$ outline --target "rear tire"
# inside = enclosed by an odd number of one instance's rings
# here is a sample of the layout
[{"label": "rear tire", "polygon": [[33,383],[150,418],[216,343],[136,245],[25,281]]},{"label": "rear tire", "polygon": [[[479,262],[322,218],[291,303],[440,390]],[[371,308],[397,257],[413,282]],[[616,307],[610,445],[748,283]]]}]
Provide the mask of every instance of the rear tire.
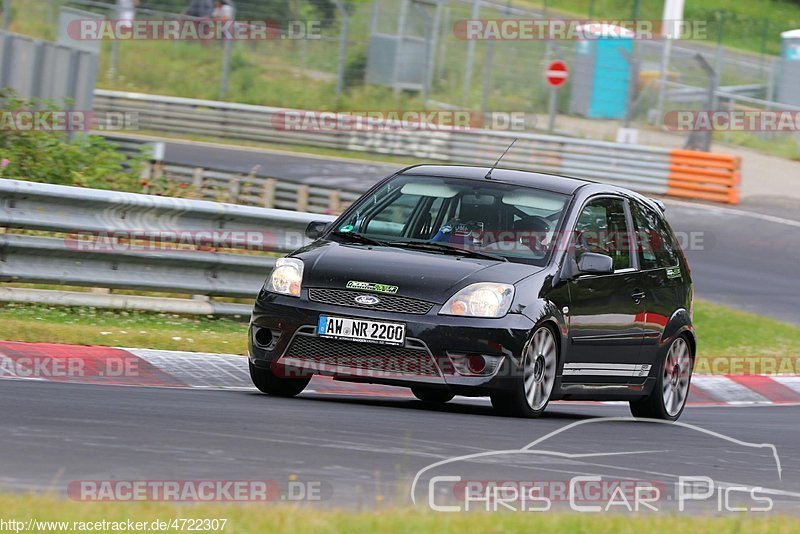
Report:
[{"label": "rear tire", "polygon": [[525,347],[523,354],[522,369],[522,376],[515,377],[513,391],[495,393],[490,396],[493,407],[498,414],[506,416],[530,418],[535,418],[541,416],[548,404],[554,387],[558,360],[558,344],[552,330],[546,326],[540,326],[535,331],[531,339]]},{"label": "rear tire", "polygon": [[283,378],[276,375],[268,368],[260,368],[256,367],[249,361],[249,369],[252,382],[259,391],[270,395],[282,397],[294,397],[304,390],[311,378],[310,376],[299,378]]},{"label": "rear tire", "polygon": [[411,390],[415,397],[421,401],[426,403],[437,404],[442,404],[454,399],[454,394],[446,389],[419,387],[411,387]]},{"label": "rear tire", "polygon": [[663,361],[660,366],[655,385],[649,396],[643,399],[635,401],[630,401],[630,411],[634,417],[674,421],[678,419],[684,410],[690,387],[694,358],[694,354],[692,354],[691,345],[685,335],[681,335],[672,342]]}]

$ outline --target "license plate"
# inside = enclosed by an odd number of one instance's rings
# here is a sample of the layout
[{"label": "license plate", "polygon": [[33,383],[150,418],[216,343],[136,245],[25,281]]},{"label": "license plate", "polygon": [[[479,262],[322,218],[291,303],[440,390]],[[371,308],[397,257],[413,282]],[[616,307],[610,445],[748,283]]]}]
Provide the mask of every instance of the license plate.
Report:
[{"label": "license plate", "polygon": [[321,315],[318,322],[318,336],[364,342],[393,345],[403,345],[405,337],[405,325],[401,323],[391,323]]}]

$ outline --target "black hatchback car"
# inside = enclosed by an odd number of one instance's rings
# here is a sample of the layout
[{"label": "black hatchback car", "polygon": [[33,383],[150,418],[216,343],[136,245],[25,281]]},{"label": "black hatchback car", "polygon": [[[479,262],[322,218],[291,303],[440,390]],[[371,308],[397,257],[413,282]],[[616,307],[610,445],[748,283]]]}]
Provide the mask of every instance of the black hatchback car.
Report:
[{"label": "black hatchback car", "polygon": [[333,222],[312,222],[305,233],[314,242],[277,261],[256,301],[248,334],[251,379],[259,390],[278,396],[295,396],[303,390],[314,373],[339,379],[410,387],[415,396],[428,403],[446,402],[456,396],[489,396],[497,412],[530,418],[542,414],[550,400],[626,400],[635,416],[671,420],[680,417],[688,395],[696,345],[692,319],[692,286],[688,264],[663,214],[663,204],[623,188],[552,175],[478,167],[422,165],[404,169],[375,185]]}]

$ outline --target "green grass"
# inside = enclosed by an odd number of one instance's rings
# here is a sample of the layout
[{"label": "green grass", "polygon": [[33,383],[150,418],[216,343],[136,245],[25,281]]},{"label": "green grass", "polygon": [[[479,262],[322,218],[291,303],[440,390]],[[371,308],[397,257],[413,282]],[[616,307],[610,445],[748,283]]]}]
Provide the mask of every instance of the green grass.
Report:
[{"label": "green grass", "polygon": [[178,505],[166,503],[83,503],[60,500],[54,497],[31,495],[2,495],[0,501],[5,519],[26,520],[30,518],[48,521],[83,521],[140,521],[167,520],[175,518],[227,519],[226,528],[220,532],[241,534],[270,532],[365,533],[411,533],[424,532],[459,533],[498,533],[535,532],[544,534],[589,533],[691,532],[698,534],[754,533],[796,533],[800,527],[799,519],[777,516],[755,517],[742,515],[722,518],[662,515],[645,517],[612,515],[551,513],[476,513],[450,514],[408,509],[390,509],[375,511],[311,510],[305,507],[250,505]]},{"label": "green grass", "polygon": [[[6,340],[147,348],[204,352],[246,354],[246,325],[243,321],[140,312],[102,310],[91,308],[64,308],[36,305],[0,304],[0,339]],[[698,300],[695,304],[695,325],[699,340],[697,373],[800,372],[800,328],[761,316]]]},{"label": "green grass", "polygon": [[[722,31],[722,43],[726,46],[746,51],[776,55],[780,53],[779,32],[800,27],[800,4],[787,0],[756,0],[733,2],[729,0],[691,0],[686,2],[683,19],[689,21],[696,20],[707,21],[707,41],[715,46]],[[584,17],[593,16],[607,19],[628,20],[633,17],[636,0],[518,0],[514,3],[536,6],[540,9],[546,4],[549,9]],[[646,0],[638,0],[637,19],[660,20],[663,12],[664,1]]]},{"label": "green grass", "polygon": [[695,303],[694,322],[698,338],[698,372],[711,372],[715,373],[728,372],[739,373],[762,372],[770,373],[783,372],[800,374],[800,327],[755,314],[735,310],[728,307],[701,301]]},{"label": "green grass", "polygon": [[714,132],[714,139],[716,141],[751,148],[761,152],[793,160],[800,160],[800,140],[795,139],[796,134],[790,133],[777,133],[770,137],[764,137],[752,132],[737,132]]},{"label": "green grass", "polygon": [[161,349],[166,350],[182,350],[202,352],[245,354],[247,349],[247,324],[241,321],[133,311],[115,311],[90,308],[50,307],[39,305],[5,304],[0,304],[0,339],[4,340]]}]

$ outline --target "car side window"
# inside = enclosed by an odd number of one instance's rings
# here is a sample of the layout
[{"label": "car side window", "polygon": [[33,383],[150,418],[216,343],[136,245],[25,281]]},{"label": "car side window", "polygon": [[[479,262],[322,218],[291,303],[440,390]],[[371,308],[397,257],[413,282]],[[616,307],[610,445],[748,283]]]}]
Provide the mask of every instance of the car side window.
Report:
[{"label": "car side window", "polygon": [[612,256],[614,270],[626,269],[631,267],[631,259],[627,219],[625,211],[624,199],[605,197],[592,200],[585,205],[579,216],[575,231],[576,260],[580,260],[580,255],[586,252],[597,253]]},{"label": "car side window", "polygon": [[678,246],[674,241],[672,233],[661,215],[637,202],[632,202],[632,211],[636,229],[636,245],[642,270],[665,268],[678,265]]}]

